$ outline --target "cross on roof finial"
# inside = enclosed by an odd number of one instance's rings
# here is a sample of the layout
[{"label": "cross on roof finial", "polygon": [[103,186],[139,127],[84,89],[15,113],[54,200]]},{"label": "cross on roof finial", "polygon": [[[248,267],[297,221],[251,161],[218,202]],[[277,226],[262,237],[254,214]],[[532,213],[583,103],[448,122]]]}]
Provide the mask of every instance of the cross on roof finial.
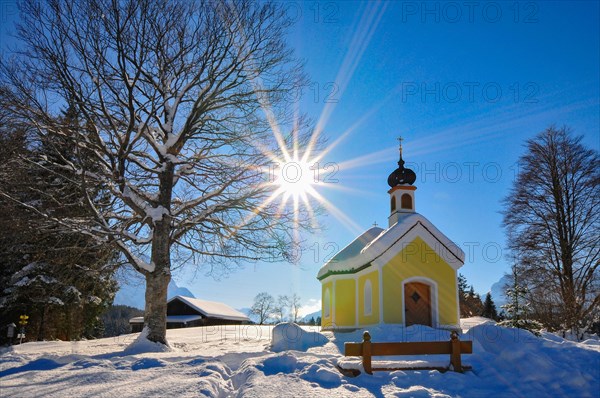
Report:
[{"label": "cross on roof finial", "polygon": [[373,223],[373,227],[377,227],[378,225],[376,221]]},{"label": "cross on roof finial", "polygon": [[396,139],[399,141],[399,145],[400,155],[402,155],[402,143],[404,139],[402,136],[400,136]]}]

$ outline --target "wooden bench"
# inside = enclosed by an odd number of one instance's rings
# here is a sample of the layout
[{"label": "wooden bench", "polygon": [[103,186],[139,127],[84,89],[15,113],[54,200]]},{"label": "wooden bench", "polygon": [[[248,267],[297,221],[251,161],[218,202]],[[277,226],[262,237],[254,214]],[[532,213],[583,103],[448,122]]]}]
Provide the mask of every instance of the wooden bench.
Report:
[{"label": "wooden bench", "polygon": [[[452,330],[450,341],[442,342],[402,342],[380,343],[372,343],[370,333],[366,330],[363,335],[363,340],[361,343],[345,342],[345,356],[361,356],[363,367],[366,373],[370,374],[374,371],[393,370],[435,370],[446,371],[449,367],[429,366],[418,367],[372,368],[372,356],[411,355],[429,355],[450,354],[450,367],[457,372],[461,372],[471,369],[471,366],[462,366],[461,354],[472,354],[472,341],[460,341],[456,332]],[[346,371],[344,368],[339,370]]]}]

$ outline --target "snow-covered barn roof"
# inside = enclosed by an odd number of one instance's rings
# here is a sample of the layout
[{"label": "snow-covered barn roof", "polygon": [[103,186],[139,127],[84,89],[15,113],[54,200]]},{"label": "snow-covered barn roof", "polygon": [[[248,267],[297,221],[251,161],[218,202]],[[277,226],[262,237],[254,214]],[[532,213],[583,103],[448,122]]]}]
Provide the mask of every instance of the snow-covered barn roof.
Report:
[{"label": "snow-covered barn roof", "polygon": [[317,278],[321,280],[333,274],[353,273],[365,268],[385,254],[395,254],[403,249],[408,242],[414,239],[414,232],[419,236],[434,240],[437,244],[429,245],[440,254],[449,265],[456,269],[460,268],[464,263],[464,251],[435,227],[432,223],[419,213],[410,213],[402,216],[398,222],[385,230],[377,227],[372,227],[354,240],[322,266],[318,273]]},{"label": "snow-covered barn roof", "polygon": [[[181,323],[185,324],[197,320],[202,319],[202,315],[167,315],[167,323]],[[129,323],[137,323],[142,324],[144,321],[144,317],[141,316],[139,317],[130,318]]]},{"label": "snow-covered barn roof", "polygon": [[170,299],[168,302],[169,303],[175,300],[181,301],[194,309],[206,317],[240,321],[250,321],[250,319],[244,314],[223,303],[203,300],[179,295]]}]

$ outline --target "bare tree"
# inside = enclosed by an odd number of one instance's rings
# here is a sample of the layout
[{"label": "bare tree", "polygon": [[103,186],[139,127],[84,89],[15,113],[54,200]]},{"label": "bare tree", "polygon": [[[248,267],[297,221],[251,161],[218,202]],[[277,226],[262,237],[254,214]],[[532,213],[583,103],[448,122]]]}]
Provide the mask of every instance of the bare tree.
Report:
[{"label": "bare tree", "polygon": [[[284,257],[293,237],[288,227],[293,214],[272,200],[273,186],[265,183],[264,173],[277,149],[288,137],[279,131],[292,123],[292,112],[285,96],[303,79],[301,67],[284,44],[287,22],[283,8],[270,3],[244,1],[224,2],[129,0],[82,0],[75,3],[67,0],[23,1],[18,36],[22,42],[11,63],[3,58],[1,70],[4,100],[13,114],[42,135],[54,134],[69,140],[78,149],[79,159],[60,159],[66,172],[77,175],[76,181],[86,193],[82,200],[94,211],[94,227],[83,229],[76,219],[59,219],[61,224],[115,245],[134,268],[146,277],[145,323],[149,340],[166,344],[166,294],[173,267],[187,262],[202,263],[216,271],[239,261]],[[81,114],[81,125],[74,128],[62,125],[55,116],[68,101]],[[293,124],[294,134],[302,134],[307,125],[303,121]],[[93,158],[97,169],[87,169],[85,158]],[[100,185],[106,190],[100,198],[93,192]]]},{"label": "bare tree", "polygon": [[[526,284],[529,291],[543,290],[546,301],[553,305],[563,323],[564,328],[576,331],[582,327],[584,322],[597,315],[600,301],[600,210],[600,158],[597,151],[585,148],[581,143],[581,137],[573,137],[567,128],[558,129],[551,127],[526,142],[527,153],[520,158],[520,172],[509,195],[504,202],[504,224],[509,234],[509,246],[522,269],[521,282]],[[549,302],[555,296],[558,302]],[[537,296],[537,301],[545,298]]]},{"label": "bare tree", "polygon": [[259,324],[261,325],[271,316],[275,309],[275,300],[271,295],[266,292],[262,292],[255,297],[254,302],[251,308],[251,313],[257,315],[259,318]]},{"label": "bare tree", "polygon": [[295,292],[290,298],[289,296],[290,315],[294,323],[296,323],[298,319],[301,306],[301,298]]},{"label": "bare tree", "polygon": [[279,295],[277,299],[277,302],[275,306],[274,313],[277,318],[278,318],[279,322],[283,322],[285,318],[286,309],[288,308],[289,304],[289,297],[286,295]]}]

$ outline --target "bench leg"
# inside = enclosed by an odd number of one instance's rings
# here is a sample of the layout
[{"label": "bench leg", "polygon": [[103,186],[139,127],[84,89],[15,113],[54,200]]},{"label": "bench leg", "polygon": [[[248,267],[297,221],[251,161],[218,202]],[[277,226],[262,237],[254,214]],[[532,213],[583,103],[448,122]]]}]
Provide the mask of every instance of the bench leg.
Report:
[{"label": "bench leg", "polygon": [[362,353],[362,357],[363,367],[366,373],[372,375],[372,370],[371,347],[371,337],[367,330],[363,333]]},{"label": "bench leg", "polygon": [[454,371],[462,373],[463,371],[461,359],[460,341],[456,332],[452,332],[451,337],[451,350],[452,348],[451,357],[451,364]]}]

